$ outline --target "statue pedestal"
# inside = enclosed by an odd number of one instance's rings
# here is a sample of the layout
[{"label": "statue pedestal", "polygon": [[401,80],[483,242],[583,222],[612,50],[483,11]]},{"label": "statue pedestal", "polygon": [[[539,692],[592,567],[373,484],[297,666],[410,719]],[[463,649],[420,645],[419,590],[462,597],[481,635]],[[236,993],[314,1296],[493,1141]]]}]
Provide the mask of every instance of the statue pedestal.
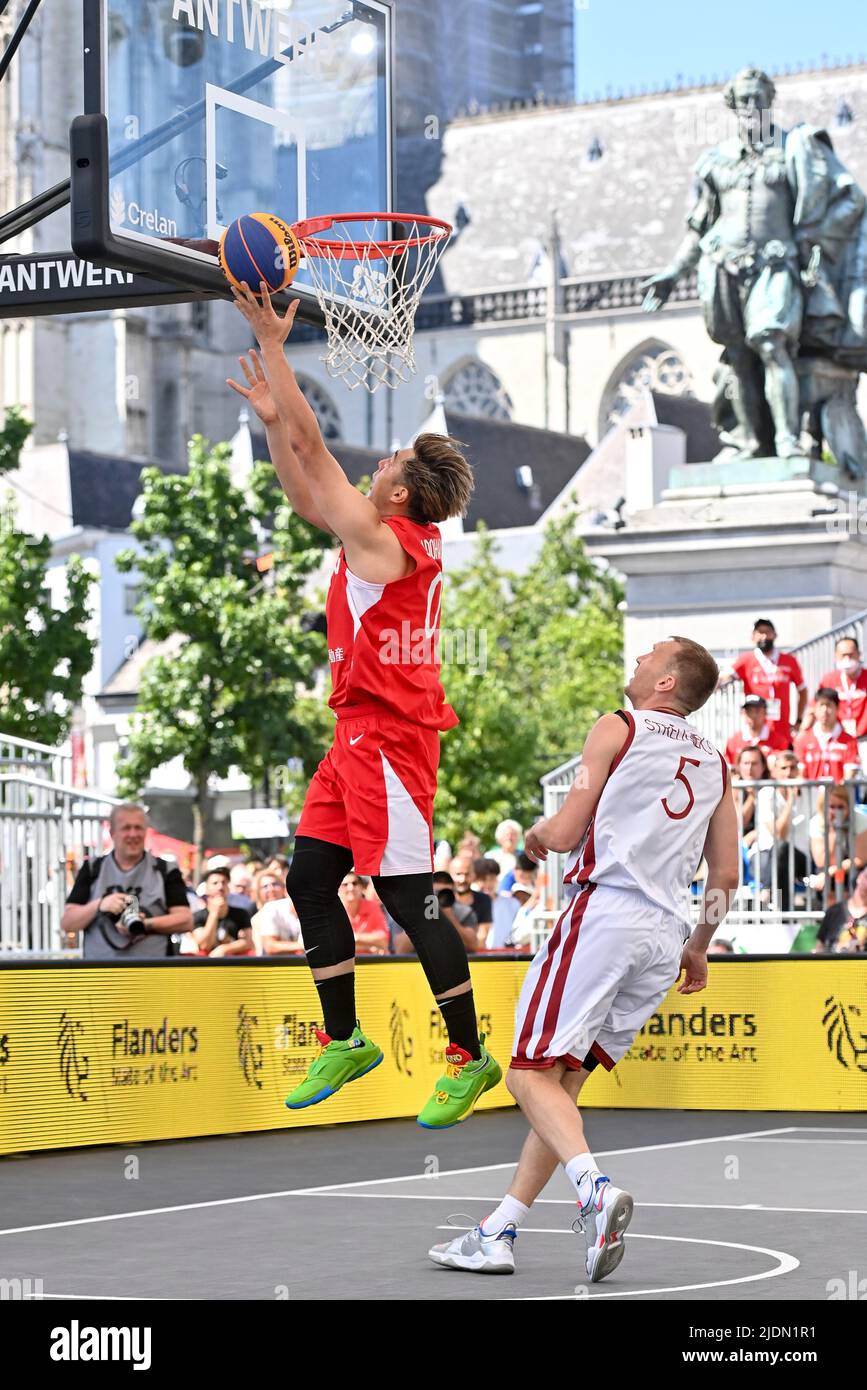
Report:
[{"label": "statue pedestal", "polygon": [[589,553],[603,557],[626,579],[625,662],[630,674],[636,657],[672,633],[692,637],[721,657],[747,648],[755,619],[766,616],[775,622],[783,648],[806,640],[867,607],[867,499],[841,480],[841,469],[804,459],[760,459],[717,464],[674,464],[652,505],[627,508],[623,530],[592,529],[583,536]]},{"label": "statue pedestal", "polygon": [[668,476],[668,486],[662,496],[670,496],[682,492],[693,494],[698,490],[706,490],[707,494],[716,496],[729,493],[732,488],[747,489],[760,492],[775,491],[779,485],[805,482],[819,485],[830,484],[844,491],[850,488],[855,489],[857,483],[842,474],[839,467],[809,458],[767,458],[739,459],[703,464],[685,464],[671,469]]}]

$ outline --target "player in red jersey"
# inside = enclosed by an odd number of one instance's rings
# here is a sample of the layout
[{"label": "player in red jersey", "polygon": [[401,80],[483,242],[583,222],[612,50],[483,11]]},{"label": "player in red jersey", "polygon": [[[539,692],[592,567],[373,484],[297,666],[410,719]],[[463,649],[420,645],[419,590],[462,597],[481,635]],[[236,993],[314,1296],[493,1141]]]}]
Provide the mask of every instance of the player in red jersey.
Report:
[{"label": "player in red jersey", "polygon": [[458,723],[440,684],[439,625],[443,581],[439,521],[464,513],[473,487],[471,468],[449,437],[427,433],[379,463],[367,498],[353,486],[326,447],[315,416],[299,388],[283,351],[299,301],[279,319],[263,282],[260,304],[246,285],[234,300],[258,338],[262,355],[242,364],[249,386],[228,383],[248,399],[265,424],[272,460],[293,510],[342,542],[330,583],[326,611],[332,694],[329,703],[337,718],[334,743],[311,781],[298,829],[286,887],[299,915],[305,949],[324,1013],[323,1051],[286,1102],[293,1110],[320,1102],[379,1064],[383,1053],[357,1025],[354,981],[355,941],[337,889],[349,870],[372,877],[380,900],[411,939],[443,1016],[448,1035],[446,1071],[418,1118],[425,1128],[446,1128],[467,1117],[482,1093],[500,1081],[501,1070],[479,1039],[466,950],[454,925],[439,914],[432,882],[433,854],[432,819],[439,755],[439,734]]}]

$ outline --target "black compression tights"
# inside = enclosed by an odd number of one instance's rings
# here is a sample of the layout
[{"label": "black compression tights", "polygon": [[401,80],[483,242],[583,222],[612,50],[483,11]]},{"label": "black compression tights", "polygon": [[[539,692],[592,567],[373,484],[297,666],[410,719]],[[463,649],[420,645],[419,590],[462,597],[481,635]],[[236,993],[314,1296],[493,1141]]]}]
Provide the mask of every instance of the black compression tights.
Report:
[{"label": "black compression tights", "polygon": [[[297,837],[285,886],[299,916],[308,963],[313,969],[335,965],[355,957],[354,934],[338,894],[339,883],[352,870],[353,856],[349,849],[310,837]],[[463,942],[452,924],[439,916],[430,873],[389,876],[375,875],[372,880],[384,906],[410,938],[434,995],[439,996],[469,981],[469,966]]]}]

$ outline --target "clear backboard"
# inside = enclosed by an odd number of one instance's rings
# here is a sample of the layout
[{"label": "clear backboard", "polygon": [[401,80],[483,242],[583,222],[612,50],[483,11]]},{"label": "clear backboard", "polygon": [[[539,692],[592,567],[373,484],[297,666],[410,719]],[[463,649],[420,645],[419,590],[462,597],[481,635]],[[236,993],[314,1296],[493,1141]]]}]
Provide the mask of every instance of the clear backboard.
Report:
[{"label": "clear backboard", "polygon": [[[85,115],[76,119],[71,132],[72,244],[78,255],[208,290],[226,288],[214,255],[222,231],[236,217],[252,211],[271,212],[291,223],[326,213],[393,210],[391,57],[393,46],[391,0],[85,0]],[[291,293],[301,295],[304,317],[322,321],[303,262]]]}]

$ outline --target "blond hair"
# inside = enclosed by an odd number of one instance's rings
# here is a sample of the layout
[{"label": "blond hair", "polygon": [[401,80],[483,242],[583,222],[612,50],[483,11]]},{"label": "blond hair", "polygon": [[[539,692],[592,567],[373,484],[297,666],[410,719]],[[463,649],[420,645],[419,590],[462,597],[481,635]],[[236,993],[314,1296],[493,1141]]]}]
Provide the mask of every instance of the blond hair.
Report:
[{"label": "blond hair", "polygon": [[409,516],[423,522],[439,522],[453,516],[464,516],[474,487],[472,468],[461,452],[462,444],[451,436],[424,432],[413,443],[413,456],[403,461],[402,474],[410,495]]},{"label": "blond hair", "polygon": [[715,660],[703,646],[686,637],[672,636],[669,640],[678,644],[678,648],[673,657],[673,672],[678,680],[674,698],[679,698],[691,713],[702,707],[716,688],[719,680],[719,669]]}]

